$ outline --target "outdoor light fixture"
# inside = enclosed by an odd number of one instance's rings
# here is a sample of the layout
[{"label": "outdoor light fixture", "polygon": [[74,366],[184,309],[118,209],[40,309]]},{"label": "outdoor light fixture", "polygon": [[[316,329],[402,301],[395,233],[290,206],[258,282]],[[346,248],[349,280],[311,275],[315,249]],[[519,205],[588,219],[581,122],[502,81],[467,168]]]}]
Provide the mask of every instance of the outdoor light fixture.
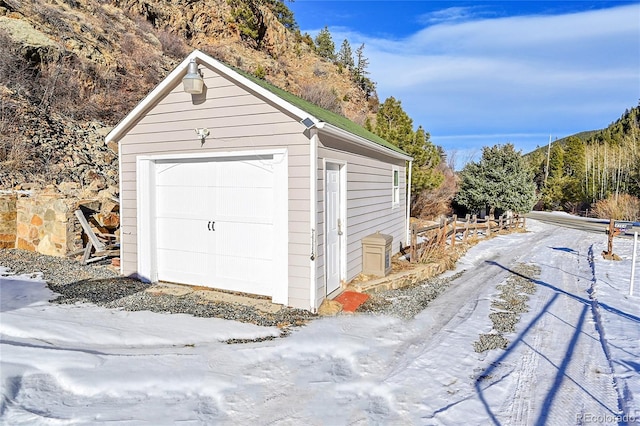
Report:
[{"label": "outdoor light fixture", "polygon": [[210,135],[210,133],[209,129],[205,128],[196,128],[195,131],[199,138],[201,143],[201,146],[204,145],[206,138],[206,137]]},{"label": "outdoor light fixture", "polygon": [[188,69],[186,74],[182,81],[183,82],[184,92],[192,94],[201,94],[203,90],[204,83],[203,78],[201,74],[195,59],[191,59],[188,65]]}]

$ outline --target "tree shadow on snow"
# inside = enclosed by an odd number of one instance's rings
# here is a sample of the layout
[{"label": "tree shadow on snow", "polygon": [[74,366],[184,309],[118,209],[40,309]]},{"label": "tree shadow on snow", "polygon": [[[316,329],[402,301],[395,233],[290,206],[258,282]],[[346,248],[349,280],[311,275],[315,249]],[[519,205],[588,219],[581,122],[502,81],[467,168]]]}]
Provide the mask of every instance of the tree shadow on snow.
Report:
[{"label": "tree shadow on snow", "polygon": [[557,251],[560,251],[572,254],[578,255],[579,253],[579,252],[573,249],[565,247],[548,247],[550,248]]},{"label": "tree shadow on snow", "polygon": [[[557,371],[551,387],[544,399],[539,416],[535,422],[536,426],[546,424],[553,404],[564,380],[569,380],[577,386],[587,395],[601,406],[603,410],[613,416],[619,416],[618,408],[624,410],[624,402],[618,398],[618,407],[608,407],[594,395],[566,373],[569,366],[580,335],[587,319],[587,315],[591,309],[594,316],[598,315],[596,308],[605,310],[633,322],[640,323],[640,317],[631,314],[597,301],[575,295],[546,282],[526,276],[493,261],[486,261],[490,264],[502,268],[510,273],[528,280],[537,285],[552,290],[554,294],[541,310],[507,348],[503,354],[497,359],[479,376],[474,385],[477,393],[483,405],[493,424],[501,425],[484,395],[485,390],[491,387],[493,383],[487,385],[481,378],[490,377],[505,359],[510,356],[512,352],[518,345],[523,344],[533,350],[556,368]],[[559,300],[560,296],[566,296],[583,305],[578,322],[575,326],[575,331],[570,335],[564,357],[558,366],[542,353],[536,350],[527,343],[525,339],[535,326],[546,314],[550,314],[550,308]],[[610,358],[605,342],[601,341],[605,354]],[[637,368],[638,364],[634,363],[633,367]]]}]

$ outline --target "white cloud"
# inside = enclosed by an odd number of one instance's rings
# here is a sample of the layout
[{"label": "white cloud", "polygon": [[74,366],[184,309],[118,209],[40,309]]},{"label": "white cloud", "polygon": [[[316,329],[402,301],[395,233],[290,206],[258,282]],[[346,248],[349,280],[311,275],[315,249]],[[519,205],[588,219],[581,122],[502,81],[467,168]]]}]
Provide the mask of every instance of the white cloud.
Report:
[{"label": "white cloud", "polygon": [[457,22],[471,19],[478,16],[479,7],[452,7],[424,14],[418,17],[418,22],[429,25],[446,22]]},{"label": "white cloud", "polygon": [[[459,22],[471,13],[461,8],[448,9],[431,15],[431,19],[442,18],[446,23],[430,26],[402,40],[386,40],[339,29],[331,29],[336,40],[348,39],[354,45],[365,43],[365,54],[370,60],[371,77],[376,81],[381,100],[392,95],[401,100],[404,108],[417,124],[422,124],[432,135],[432,140],[448,149],[471,142],[465,135],[486,134],[485,141],[497,134],[540,134],[540,145],[545,144],[550,131],[558,137],[585,130],[604,127],[621,115],[625,109],[637,105],[640,92],[640,4],[607,9],[551,16],[524,16]],[[511,141],[524,150],[536,147],[531,138],[517,136]]]}]

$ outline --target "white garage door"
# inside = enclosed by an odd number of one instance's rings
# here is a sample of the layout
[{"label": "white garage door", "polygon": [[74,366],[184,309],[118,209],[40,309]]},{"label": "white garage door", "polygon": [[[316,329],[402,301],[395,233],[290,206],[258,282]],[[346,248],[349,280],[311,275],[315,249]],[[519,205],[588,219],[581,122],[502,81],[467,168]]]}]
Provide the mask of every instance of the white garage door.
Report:
[{"label": "white garage door", "polygon": [[197,285],[270,296],[281,292],[273,286],[287,284],[277,281],[282,279],[282,259],[277,259],[278,251],[275,247],[283,236],[276,234],[281,231],[277,225],[278,215],[286,214],[286,206],[278,198],[278,184],[282,184],[277,162],[273,155],[256,157],[230,157],[201,159],[165,160],[155,162],[155,197],[156,255],[158,280]]}]

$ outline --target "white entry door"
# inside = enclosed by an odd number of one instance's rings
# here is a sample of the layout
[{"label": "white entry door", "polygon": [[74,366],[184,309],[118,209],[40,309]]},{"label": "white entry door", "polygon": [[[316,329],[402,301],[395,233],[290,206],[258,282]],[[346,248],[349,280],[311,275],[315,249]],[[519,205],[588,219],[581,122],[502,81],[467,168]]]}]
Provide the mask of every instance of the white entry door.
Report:
[{"label": "white entry door", "polygon": [[325,210],[326,248],[326,293],[328,294],[340,288],[343,252],[343,244],[344,220],[342,217],[342,201],[340,168],[339,164],[327,163],[325,181]]},{"label": "white entry door", "polygon": [[273,287],[279,277],[274,245],[277,237],[275,226],[276,215],[283,206],[277,206],[275,198],[277,180],[274,171],[275,162],[270,158],[243,157],[235,158],[195,159],[157,161],[155,167],[155,196],[156,254],[158,280],[211,287],[270,296],[274,294]]}]

